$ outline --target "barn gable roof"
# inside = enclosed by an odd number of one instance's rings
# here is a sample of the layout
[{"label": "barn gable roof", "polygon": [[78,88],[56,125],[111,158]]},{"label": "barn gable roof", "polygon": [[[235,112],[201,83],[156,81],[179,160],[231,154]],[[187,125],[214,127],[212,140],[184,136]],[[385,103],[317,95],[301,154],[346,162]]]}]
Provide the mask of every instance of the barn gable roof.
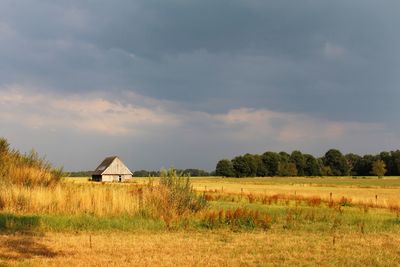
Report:
[{"label": "barn gable roof", "polygon": [[100,175],[104,174],[109,167],[115,162],[118,161],[119,164],[117,165],[122,165],[120,168],[122,173],[114,173],[117,174],[128,174],[132,175],[131,171],[129,170],[117,156],[112,156],[104,159],[100,165],[96,168],[93,174],[94,175]]}]

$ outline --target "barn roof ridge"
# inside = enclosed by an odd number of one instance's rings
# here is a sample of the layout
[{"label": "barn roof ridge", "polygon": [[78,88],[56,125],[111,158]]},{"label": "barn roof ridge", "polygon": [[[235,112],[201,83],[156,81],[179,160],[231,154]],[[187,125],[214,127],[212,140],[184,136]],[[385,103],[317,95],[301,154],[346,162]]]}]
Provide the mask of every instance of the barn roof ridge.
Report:
[{"label": "barn roof ridge", "polygon": [[109,156],[108,158],[107,156],[95,170],[93,174],[94,175],[102,175],[107,168],[114,162],[114,160],[118,158],[122,163],[122,160],[117,156]]}]

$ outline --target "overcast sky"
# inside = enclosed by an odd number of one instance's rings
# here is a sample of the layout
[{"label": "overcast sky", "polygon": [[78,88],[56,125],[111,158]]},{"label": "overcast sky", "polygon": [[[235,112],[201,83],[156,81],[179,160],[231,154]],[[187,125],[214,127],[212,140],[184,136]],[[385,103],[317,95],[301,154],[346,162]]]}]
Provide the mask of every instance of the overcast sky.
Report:
[{"label": "overcast sky", "polygon": [[399,149],[400,137],[400,1],[396,0],[196,0],[2,0],[0,4],[0,136],[7,138],[13,147],[25,152],[34,148],[56,165],[69,170],[93,170],[103,158],[110,155],[118,155],[134,170],[166,167],[214,169],[217,160],[245,153],[261,153],[267,151],[291,151],[297,149],[320,156],[331,148],[362,154]]}]

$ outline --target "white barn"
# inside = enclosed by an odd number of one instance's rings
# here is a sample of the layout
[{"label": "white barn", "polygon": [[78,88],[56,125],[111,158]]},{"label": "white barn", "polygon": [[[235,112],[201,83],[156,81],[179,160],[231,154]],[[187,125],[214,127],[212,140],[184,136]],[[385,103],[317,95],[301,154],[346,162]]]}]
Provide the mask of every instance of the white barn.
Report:
[{"label": "white barn", "polygon": [[126,165],[116,156],[111,156],[113,157],[108,157],[97,167],[92,176],[92,180],[95,181],[118,182],[122,182],[128,179],[132,178],[133,174],[132,173]]}]

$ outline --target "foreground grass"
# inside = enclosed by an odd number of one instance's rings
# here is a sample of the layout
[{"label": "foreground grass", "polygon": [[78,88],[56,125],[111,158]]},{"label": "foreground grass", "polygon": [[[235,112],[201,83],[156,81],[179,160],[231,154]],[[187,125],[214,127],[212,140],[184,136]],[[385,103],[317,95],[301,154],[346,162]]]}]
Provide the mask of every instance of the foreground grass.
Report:
[{"label": "foreground grass", "polygon": [[0,235],[0,265],[37,266],[187,266],[306,266],[312,265],[333,266],[397,266],[400,261],[400,234],[377,234],[365,235],[354,233],[332,235],[328,234],[324,235],[306,232],[293,232],[289,234],[285,231],[278,230],[269,232],[253,232],[235,233],[231,231],[156,233],[122,233],[116,232],[112,234],[98,233],[91,234],[85,233],[48,233],[44,235]]},{"label": "foreground grass", "polygon": [[[209,200],[207,208],[195,213],[171,214],[163,212],[153,217],[146,209],[146,192],[142,200],[140,187],[147,179],[136,180],[130,184],[115,184],[89,183],[82,180],[71,180],[52,188],[5,188],[1,189],[0,226],[0,265],[47,266],[100,266],[104,265],[121,266],[141,265],[162,266],[222,266],[315,265],[332,266],[336,265],[393,266],[400,262],[400,219],[398,178],[383,179],[371,179],[367,187],[357,180],[354,184],[344,185],[352,178],[340,178],[322,183],[321,178],[251,178],[245,179],[197,178],[191,181],[204,198]],[[342,195],[353,199],[342,204],[338,199]],[[308,184],[301,184],[302,179],[309,181],[318,181]],[[334,191],[331,203],[329,193]],[[374,197],[379,191],[379,199]],[[390,203],[398,205],[391,208]],[[168,221],[164,217],[171,215]],[[280,183],[285,179],[287,183]]]},{"label": "foreground grass", "polygon": [[[175,231],[186,230],[193,231],[214,230],[220,229],[225,230],[242,231],[258,229],[271,230],[284,229],[294,231],[305,231],[323,234],[327,232],[334,233],[352,233],[356,232],[365,234],[374,233],[393,233],[400,232],[400,219],[398,214],[385,209],[337,206],[332,209],[323,203],[316,207],[301,204],[289,203],[285,204],[281,203],[268,205],[259,203],[216,201],[210,201],[207,209],[198,214],[176,220],[168,227],[163,219],[150,217],[143,213],[137,213],[133,215],[107,216],[97,216],[93,214],[66,215],[58,214],[22,214],[0,213],[0,232],[12,233],[25,232],[80,232],[84,231],[99,232],[111,232],[115,231],[134,232],[160,232],[168,230]],[[231,217],[227,218],[230,211]]]}]

